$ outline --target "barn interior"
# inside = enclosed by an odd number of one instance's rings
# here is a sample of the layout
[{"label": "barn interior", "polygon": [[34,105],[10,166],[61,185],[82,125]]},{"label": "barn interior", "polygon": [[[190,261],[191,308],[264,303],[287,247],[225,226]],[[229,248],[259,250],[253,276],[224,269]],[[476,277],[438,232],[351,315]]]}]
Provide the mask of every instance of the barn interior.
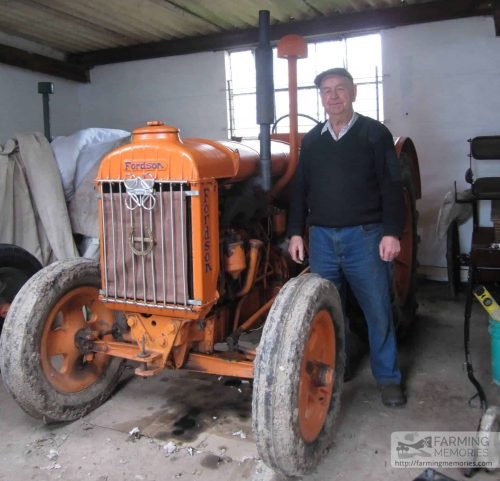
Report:
[{"label": "barn interior", "polygon": [[[497,127],[500,13],[498,2],[475,0],[240,0],[84,0],[2,0],[0,4],[0,215],[0,336],[0,418],[1,440],[0,479],[150,480],[183,479],[274,481],[297,478],[310,481],[359,479],[419,481],[500,480],[500,290],[500,135]],[[329,387],[337,415],[328,430],[328,447],[312,462],[306,448],[290,457],[278,454],[284,436],[278,427],[270,442],[266,430],[284,406],[277,401],[269,418],[255,419],[268,391],[281,384],[279,369],[261,386],[255,366],[264,345],[260,334],[285,282],[303,272],[287,256],[286,219],[290,186],[304,133],[327,119],[313,78],[330,67],[347,67],[358,88],[354,111],[382,122],[390,130],[403,171],[408,172],[405,188],[406,223],[400,256],[394,260],[394,316],[398,331],[399,362],[408,404],[397,409],[384,406],[371,372],[365,323],[356,306],[352,310],[351,379],[343,381],[343,361],[334,360],[332,380],[328,370],[303,375]],[[479,467],[476,453],[455,451],[452,466],[428,453],[430,435],[473,437],[475,432],[488,441],[488,468]],[[86,392],[116,365],[112,384],[89,401]],[[76,354],[92,370],[91,381],[65,364]],[[127,278],[135,267],[145,282],[136,288]],[[99,279],[91,293],[77,278]],[[65,396],[84,406],[72,411],[61,400]],[[64,337],[66,312],[69,320],[70,337]],[[269,359],[274,360],[274,343],[268,342]],[[127,244],[135,261],[125,259]],[[80,261],[93,258],[93,268]],[[284,433],[296,432],[292,422]]]}]

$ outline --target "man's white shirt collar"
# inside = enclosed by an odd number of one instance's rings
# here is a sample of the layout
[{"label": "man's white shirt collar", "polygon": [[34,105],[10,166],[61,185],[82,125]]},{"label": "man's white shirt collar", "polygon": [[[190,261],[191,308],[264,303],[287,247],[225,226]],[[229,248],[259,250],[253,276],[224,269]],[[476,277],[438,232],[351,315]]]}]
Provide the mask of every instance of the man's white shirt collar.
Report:
[{"label": "man's white shirt collar", "polygon": [[332,136],[334,140],[338,141],[341,137],[345,135],[353,125],[359,116],[356,112],[354,112],[349,122],[343,127],[341,129],[338,136],[335,133],[329,121],[330,120],[327,120],[321,131],[321,134],[323,134],[327,131],[329,131]]}]

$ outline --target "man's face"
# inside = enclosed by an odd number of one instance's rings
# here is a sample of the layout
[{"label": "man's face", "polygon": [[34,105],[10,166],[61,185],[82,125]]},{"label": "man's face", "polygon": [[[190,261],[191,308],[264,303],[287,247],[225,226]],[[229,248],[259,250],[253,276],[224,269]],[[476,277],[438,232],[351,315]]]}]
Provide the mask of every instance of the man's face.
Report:
[{"label": "man's face", "polygon": [[320,93],[323,106],[329,117],[342,117],[349,114],[352,114],[353,110],[352,105],[356,98],[356,86],[351,83],[350,80],[345,77],[336,75],[332,75],[323,79],[320,85]]}]

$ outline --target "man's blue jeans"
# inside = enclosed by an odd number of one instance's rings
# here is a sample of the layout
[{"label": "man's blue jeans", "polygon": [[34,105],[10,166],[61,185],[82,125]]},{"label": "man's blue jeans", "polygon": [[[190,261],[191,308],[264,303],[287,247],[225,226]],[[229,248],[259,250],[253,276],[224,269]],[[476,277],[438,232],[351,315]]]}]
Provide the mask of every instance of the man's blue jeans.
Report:
[{"label": "man's blue jeans", "polygon": [[378,384],[401,383],[401,374],[397,364],[397,349],[391,303],[392,263],[383,261],[379,254],[379,244],[383,234],[381,223],[358,226],[335,228],[316,226],[311,226],[309,233],[310,265],[312,271],[331,281],[337,288],[344,304],[345,296],[345,282],[347,281],[367,321],[370,349],[370,359],[372,372]]}]

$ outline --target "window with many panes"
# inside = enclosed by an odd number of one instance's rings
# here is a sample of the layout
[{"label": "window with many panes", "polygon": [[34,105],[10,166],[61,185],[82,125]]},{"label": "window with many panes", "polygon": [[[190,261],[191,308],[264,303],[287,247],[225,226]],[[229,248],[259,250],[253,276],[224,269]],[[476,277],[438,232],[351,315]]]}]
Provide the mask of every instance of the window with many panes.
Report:
[{"label": "window with many panes", "polygon": [[[313,83],[315,76],[324,70],[335,67],[346,67],[353,76],[358,90],[357,100],[354,105],[356,111],[364,115],[383,121],[382,99],[381,42],[379,34],[373,34],[327,41],[308,43],[308,57],[297,61],[298,105],[298,112],[305,115],[298,118],[299,131],[305,132],[314,126],[314,122],[307,117],[324,121],[325,116],[317,90]],[[227,56],[227,79],[229,126],[229,136],[248,138],[257,137],[259,128],[256,122],[256,95],[254,50],[230,51]],[[274,61],[275,119],[285,116],[289,112],[288,95],[288,65],[286,60],[277,58],[276,49],[273,49]],[[277,132],[289,132],[289,119],[286,117],[277,124]]]}]

